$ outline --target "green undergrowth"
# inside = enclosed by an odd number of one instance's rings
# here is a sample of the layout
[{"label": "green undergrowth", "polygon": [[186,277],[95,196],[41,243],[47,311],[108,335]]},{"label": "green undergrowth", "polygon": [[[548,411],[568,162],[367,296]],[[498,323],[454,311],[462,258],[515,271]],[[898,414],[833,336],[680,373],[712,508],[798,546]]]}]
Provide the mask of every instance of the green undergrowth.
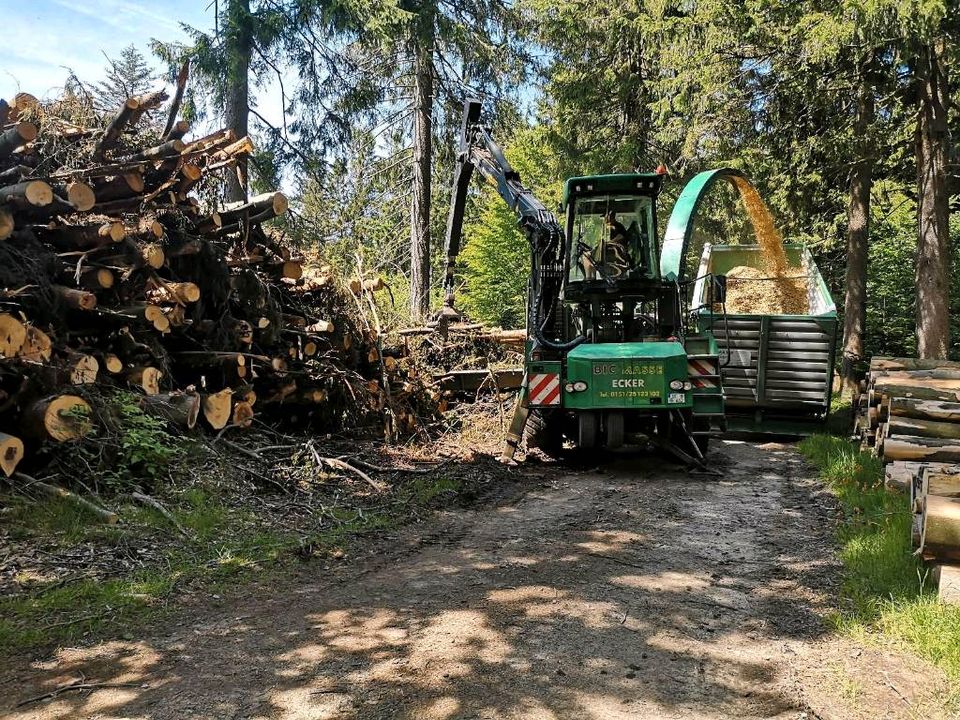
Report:
[{"label": "green undergrowth", "polygon": [[844,604],[834,621],[840,631],[864,639],[881,639],[903,645],[942,668],[951,680],[954,695],[960,696],[960,608],[939,603],[928,569],[913,555],[910,540],[911,518],[908,497],[885,489],[881,461],[844,439],[830,435],[813,435],[800,443],[800,450],[817,468],[839,500],[844,515],[837,531],[844,574],[842,593]]},{"label": "green undergrowth", "polygon": [[[115,525],[105,525],[75,506],[57,498],[38,502],[19,496],[4,497],[8,535],[12,542],[43,541],[44,552],[53,555],[83,546],[127,549],[134,559],[130,570],[103,579],[94,568],[59,573],[55,579],[17,577],[25,591],[0,598],[0,653],[32,651],[110,637],[130,637],[147,622],[158,620],[179,606],[194,600],[207,604],[251,582],[265,583],[278,577],[284,570],[311,558],[336,558],[349,554],[351,544],[368,535],[393,530],[461,492],[461,481],[436,474],[408,479],[377,499],[376,506],[319,506],[301,528],[270,521],[254,504],[244,504],[218,491],[197,486],[165,495],[163,501],[191,538],[181,538],[168,519],[155,510],[138,505],[113,505],[122,519]],[[274,496],[273,501],[283,504],[286,498]]]}]

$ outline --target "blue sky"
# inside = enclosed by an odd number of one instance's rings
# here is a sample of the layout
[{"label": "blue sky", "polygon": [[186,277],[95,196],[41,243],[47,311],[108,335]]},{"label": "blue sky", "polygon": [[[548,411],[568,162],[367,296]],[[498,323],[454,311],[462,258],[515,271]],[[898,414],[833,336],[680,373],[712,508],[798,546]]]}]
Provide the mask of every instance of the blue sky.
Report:
[{"label": "blue sky", "polygon": [[39,97],[55,94],[67,78],[69,66],[82,81],[93,82],[102,79],[105,62],[104,53],[115,57],[126,45],[133,44],[154,64],[148,45],[152,38],[166,41],[186,39],[180,21],[207,31],[213,24],[213,9],[211,0],[52,0],[12,1],[4,14],[4,34],[8,41],[0,44],[0,97],[9,99],[19,91],[29,92]]}]

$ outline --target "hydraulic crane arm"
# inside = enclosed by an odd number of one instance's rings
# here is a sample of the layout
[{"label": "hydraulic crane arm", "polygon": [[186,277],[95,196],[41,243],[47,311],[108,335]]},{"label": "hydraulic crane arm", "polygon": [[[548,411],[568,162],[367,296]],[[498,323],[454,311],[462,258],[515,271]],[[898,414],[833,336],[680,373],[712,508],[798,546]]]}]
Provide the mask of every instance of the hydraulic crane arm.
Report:
[{"label": "hydraulic crane arm", "polygon": [[555,216],[521,183],[519,175],[506,160],[502,150],[490,135],[489,130],[480,123],[481,101],[469,97],[465,102],[459,154],[455,171],[445,245],[446,263],[444,281],[444,308],[453,309],[455,292],[454,275],[455,264],[461,248],[463,222],[469,184],[475,169],[492,185],[517,216],[520,228],[530,244],[531,254],[528,312],[528,327],[537,343],[553,350],[568,350],[584,341],[586,337],[578,337],[568,342],[556,342],[544,336],[544,329],[558,309],[564,269],[563,256],[564,252],[563,231]]}]

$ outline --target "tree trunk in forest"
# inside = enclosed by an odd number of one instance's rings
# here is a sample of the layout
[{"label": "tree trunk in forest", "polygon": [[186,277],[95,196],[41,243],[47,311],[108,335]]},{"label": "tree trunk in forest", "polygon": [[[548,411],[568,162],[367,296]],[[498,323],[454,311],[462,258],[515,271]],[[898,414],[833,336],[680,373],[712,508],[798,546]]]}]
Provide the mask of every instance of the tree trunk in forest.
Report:
[{"label": "tree trunk in forest", "polygon": [[413,170],[411,214],[411,314],[414,321],[425,318],[429,310],[430,268],[430,224],[433,86],[434,82],[433,53],[434,37],[433,12],[424,8],[421,12],[419,25],[415,28],[414,75],[413,153]]},{"label": "tree trunk in forest", "polygon": [[[229,0],[226,49],[228,60],[225,115],[226,127],[234,132],[237,138],[245,137],[248,133],[249,89],[249,71],[252,49],[252,32],[249,0]],[[245,158],[237,158],[236,172],[227,172],[226,200],[230,202],[245,201],[247,197],[247,166]]]},{"label": "tree trunk in forest", "polygon": [[919,51],[915,72],[918,106],[915,140],[918,192],[918,243],[916,268],[918,353],[921,358],[946,358],[949,343],[949,271],[950,261],[948,215],[948,191],[946,177],[949,138],[947,120],[948,90],[945,60],[945,40],[941,38]]},{"label": "tree trunk in forest", "polygon": [[854,132],[857,144],[857,156],[851,171],[849,189],[847,245],[847,263],[845,285],[843,351],[841,370],[844,394],[854,395],[857,379],[855,375],[856,364],[864,355],[864,339],[866,320],[866,294],[870,205],[874,160],[873,144],[869,127],[873,123],[875,108],[873,94],[867,78],[867,63],[863,65],[860,75]]}]

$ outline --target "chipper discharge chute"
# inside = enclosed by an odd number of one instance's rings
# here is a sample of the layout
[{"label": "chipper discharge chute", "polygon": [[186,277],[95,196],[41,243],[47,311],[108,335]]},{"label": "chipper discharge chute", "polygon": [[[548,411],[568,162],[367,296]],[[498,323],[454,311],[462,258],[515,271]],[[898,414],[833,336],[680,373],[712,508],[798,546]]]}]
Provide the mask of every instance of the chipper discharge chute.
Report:
[{"label": "chipper discharge chute", "polygon": [[503,457],[510,458],[524,433],[529,445],[553,453],[569,442],[582,448],[619,447],[633,434],[646,435],[689,462],[702,464],[710,434],[723,426],[724,404],[716,340],[711,331],[694,323],[681,296],[687,291],[675,281],[682,262],[663,264],[659,248],[656,205],[664,176],[656,173],[632,173],[576,177],[565,181],[561,220],[548,210],[522,182],[481,120],[481,102],[469,99],[465,104],[460,149],[454,179],[446,239],[446,299],[440,322],[457,315],[454,306],[454,267],[459,250],[468,189],[474,170],[491,184],[517,215],[519,226],[530,245],[525,376]]},{"label": "chipper discharge chute", "polygon": [[[725,180],[738,189],[749,211],[758,245],[705,244],[690,301],[697,328],[716,337],[720,355],[720,372],[726,400],[727,421],[729,429],[756,432],[803,434],[822,426],[829,414],[838,322],[835,304],[808,248],[797,245],[784,245],[763,202],[742,174],[729,168],[701,173],[688,183],[677,202],[667,228],[664,253],[687,253],[700,202],[715,181]],[[723,303],[716,302],[715,277],[725,288]]]}]

